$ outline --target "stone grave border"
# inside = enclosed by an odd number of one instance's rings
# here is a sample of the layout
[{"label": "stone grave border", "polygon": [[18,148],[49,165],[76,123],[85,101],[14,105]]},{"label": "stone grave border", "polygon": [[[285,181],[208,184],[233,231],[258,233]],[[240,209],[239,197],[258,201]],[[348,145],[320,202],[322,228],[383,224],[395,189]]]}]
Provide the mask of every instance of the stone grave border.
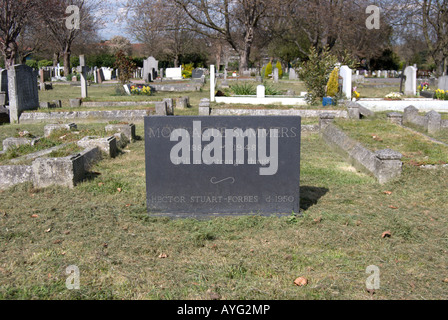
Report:
[{"label": "stone grave border", "polygon": [[401,176],[403,168],[402,155],[398,152],[390,149],[380,150],[376,152],[372,152],[366,148],[360,143],[355,140],[350,138],[341,130],[333,124],[335,117],[331,114],[322,114],[320,117],[320,131],[323,139],[332,149],[343,156],[352,165],[359,170],[374,176],[380,184],[385,184]]},{"label": "stone grave border", "polygon": [[[5,190],[19,184],[27,182],[32,182],[35,188],[43,188],[55,185],[72,188],[85,179],[88,172],[94,164],[102,159],[102,154],[105,153],[110,157],[114,157],[118,154],[117,146],[118,134],[121,142],[121,147],[123,147],[129,142],[135,141],[135,124],[123,125],[107,125],[106,132],[114,131],[117,128],[118,133],[113,136],[104,138],[94,137],[85,137],[77,142],[77,145],[84,148],[82,152],[70,156],[58,158],[43,158],[43,156],[50,153],[56,149],[62,148],[65,144],[22,157],[24,159],[34,159],[31,165],[8,165],[0,166],[0,190]],[[59,125],[64,126],[69,129],[74,127],[75,124]],[[49,125],[54,129],[54,125]]]}]

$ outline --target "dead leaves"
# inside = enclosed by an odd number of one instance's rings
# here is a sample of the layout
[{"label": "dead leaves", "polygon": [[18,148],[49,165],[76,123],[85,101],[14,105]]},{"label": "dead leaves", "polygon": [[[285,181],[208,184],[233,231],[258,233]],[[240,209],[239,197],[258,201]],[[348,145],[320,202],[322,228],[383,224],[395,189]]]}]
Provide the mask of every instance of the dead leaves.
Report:
[{"label": "dead leaves", "polygon": [[297,278],[294,282],[295,285],[299,287],[303,287],[307,286],[309,282],[307,281],[309,280],[303,277],[298,277],[300,278]]},{"label": "dead leaves", "polygon": [[376,141],[381,142],[383,142],[383,139],[382,139],[378,136],[374,134],[372,134],[372,138]]},{"label": "dead leaves", "polygon": [[386,231],[384,232],[383,233],[381,237],[384,239],[385,238],[390,238],[392,235],[391,231]]},{"label": "dead leaves", "polygon": [[168,255],[164,253],[161,254],[157,257],[160,259],[164,259],[168,258]]}]

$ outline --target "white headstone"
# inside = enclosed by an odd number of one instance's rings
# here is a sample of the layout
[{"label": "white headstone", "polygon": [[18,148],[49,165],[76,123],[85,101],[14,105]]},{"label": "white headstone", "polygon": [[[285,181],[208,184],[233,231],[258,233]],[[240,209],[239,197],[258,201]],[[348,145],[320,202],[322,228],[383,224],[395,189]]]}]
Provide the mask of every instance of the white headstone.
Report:
[{"label": "white headstone", "polygon": [[276,68],[275,67],[273,74],[273,78],[275,83],[278,83],[279,81],[279,70]]},{"label": "white headstone", "polygon": [[182,70],[179,66],[179,68],[167,68],[165,72],[165,77],[171,79],[175,80],[179,80],[183,79],[182,76]]},{"label": "white headstone", "polygon": [[404,73],[405,78],[406,76],[405,87],[405,95],[416,95],[417,87],[417,68],[416,68],[412,66],[408,66],[405,70]]},{"label": "white headstone", "polygon": [[101,68],[103,72],[105,82],[106,81],[110,81],[112,78],[112,74],[113,70],[114,69],[110,68],[103,67]]},{"label": "white headstone", "polygon": [[212,65],[210,67],[210,101],[213,102],[215,101],[215,67],[216,66]]},{"label": "white headstone", "polygon": [[351,100],[352,96],[352,69],[351,69],[347,66],[342,66],[340,69],[340,75],[343,79],[342,93],[345,95],[348,100]]},{"label": "white headstone", "polygon": [[263,85],[258,85],[257,88],[257,98],[265,98],[265,86]]},{"label": "white headstone", "polygon": [[290,68],[289,75],[289,80],[297,80],[298,78],[296,72],[294,68]]}]

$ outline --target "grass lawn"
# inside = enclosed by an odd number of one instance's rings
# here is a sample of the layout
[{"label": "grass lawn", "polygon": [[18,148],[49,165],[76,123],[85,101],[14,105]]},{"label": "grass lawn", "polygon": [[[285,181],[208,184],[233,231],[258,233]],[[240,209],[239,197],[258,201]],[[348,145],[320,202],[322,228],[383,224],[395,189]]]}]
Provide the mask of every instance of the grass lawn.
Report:
[{"label": "grass lawn", "polygon": [[[209,299],[209,291],[219,294],[222,299],[371,299],[372,295],[366,291],[366,268],[371,265],[379,266],[381,273],[381,288],[373,295],[373,299],[447,299],[448,257],[448,208],[446,182],[448,178],[448,170],[425,171],[406,164],[402,178],[385,186],[380,186],[373,178],[357,172],[328,148],[317,134],[303,135],[302,149],[301,202],[303,217],[278,218],[250,217],[229,217],[203,221],[153,218],[146,213],[144,152],[144,141],[138,141],[117,158],[104,160],[94,167],[95,178],[84,182],[72,190],[56,187],[37,190],[27,183],[0,193],[0,299]],[[71,265],[79,266],[81,290],[66,290],[66,268]],[[0,135],[7,136],[18,129],[16,125],[0,126]],[[292,282],[301,275],[309,280],[309,286],[300,288]],[[38,134],[41,129],[33,125],[21,125],[20,129]],[[143,125],[137,125],[137,134],[143,136]],[[381,238],[384,231],[391,231],[391,238]]]},{"label": "grass lawn", "polygon": [[372,119],[365,119],[361,121],[342,119],[337,119],[336,124],[346,132],[349,136],[362,143],[364,146],[373,151],[384,149],[393,149],[403,154],[403,162],[414,165],[435,164],[443,164],[448,163],[448,147],[435,143],[430,140],[407,129],[388,122],[385,113],[375,115],[377,116]]}]

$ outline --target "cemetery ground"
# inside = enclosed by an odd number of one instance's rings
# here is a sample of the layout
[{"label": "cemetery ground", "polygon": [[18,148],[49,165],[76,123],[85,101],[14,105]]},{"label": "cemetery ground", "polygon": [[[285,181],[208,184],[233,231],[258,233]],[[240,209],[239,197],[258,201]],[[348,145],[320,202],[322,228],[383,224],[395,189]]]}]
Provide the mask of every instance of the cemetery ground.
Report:
[{"label": "cemetery ground", "polygon": [[[413,131],[387,122],[385,113],[377,113],[373,118],[360,121],[337,119],[335,124],[371,150],[390,148],[403,153],[404,170],[401,177],[382,186],[373,177],[359,172],[342,157],[330,149],[318,133],[304,133],[302,137],[301,166],[301,214],[287,217],[219,217],[207,220],[155,218],[148,215],[146,209],[145,162],[144,141],[140,139],[129,145],[115,158],[106,158],[94,166],[88,179],[72,189],[57,187],[37,189],[29,182],[0,192],[0,299],[248,299],[380,299],[447,299],[448,277],[448,213],[447,193],[448,169],[423,169],[418,165],[447,163],[448,147],[435,143]],[[157,93],[152,97],[115,95],[115,86],[89,86],[89,101],[138,101],[189,96],[193,108],[175,111],[176,115],[197,115],[199,100],[209,96],[208,84],[200,92],[178,93]],[[63,108],[49,111],[103,110],[153,108],[148,104],[135,107],[68,108],[68,99],[79,98],[79,87],[55,84],[53,90],[40,93],[40,101],[63,100]],[[0,125],[0,141],[25,130],[36,136],[43,136],[43,124]],[[373,292],[366,291],[366,268],[372,264],[380,268],[380,289]],[[77,265],[80,271],[80,290],[67,290],[66,285],[66,267]],[[100,135],[107,123],[77,122],[79,132]],[[370,86],[368,97],[382,97],[395,89]],[[301,82],[282,82],[278,85],[302,92]],[[307,278],[309,285],[302,287],[294,286],[294,280],[299,277]],[[138,136],[144,137],[143,122],[136,122]],[[448,144],[445,132],[432,137]],[[302,124],[318,124],[318,118],[306,118]]]},{"label": "cemetery ground", "polygon": [[[406,161],[402,177],[385,185],[378,184],[374,178],[358,172],[328,147],[318,134],[304,134],[302,141],[301,204],[303,216],[291,216],[287,218],[245,217],[223,217],[210,220],[176,220],[149,217],[146,211],[144,141],[140,140],[128,146],[117,158],[104,160],[95,165],[91,178],[72,190],[58,187],[35,190],[31,184],[24,184],[0,193],[0,298],[7,299],[321,299],[446,299],[448,282],[447,190],[448,170],[423,170]],[[366,268],[371,265],[379,266],[381,273],[381,288],[374,293],[366,291]],[[43,125],[0,125],[1,138],[24,129],[38,136],[43,134]],[[65,268],[74,264],[80,268],[80,290],[67,290]],[[78,124],[78,130],[95,130],[107,124]],[[297,277],[305,277],[310,282],[304,287],[296,287],[293,282]],[[371,128],[378,128],[374,119],[361,131],[371,133]],[[384,142],[390,138],[385,129],[378,129]],[[353,125],[347,120],[336,123],[348,129]],[[137,123],[137,135],[143,136],[143,125]],[[390,231],[390,237],[381,237],[385,231]]]}]

